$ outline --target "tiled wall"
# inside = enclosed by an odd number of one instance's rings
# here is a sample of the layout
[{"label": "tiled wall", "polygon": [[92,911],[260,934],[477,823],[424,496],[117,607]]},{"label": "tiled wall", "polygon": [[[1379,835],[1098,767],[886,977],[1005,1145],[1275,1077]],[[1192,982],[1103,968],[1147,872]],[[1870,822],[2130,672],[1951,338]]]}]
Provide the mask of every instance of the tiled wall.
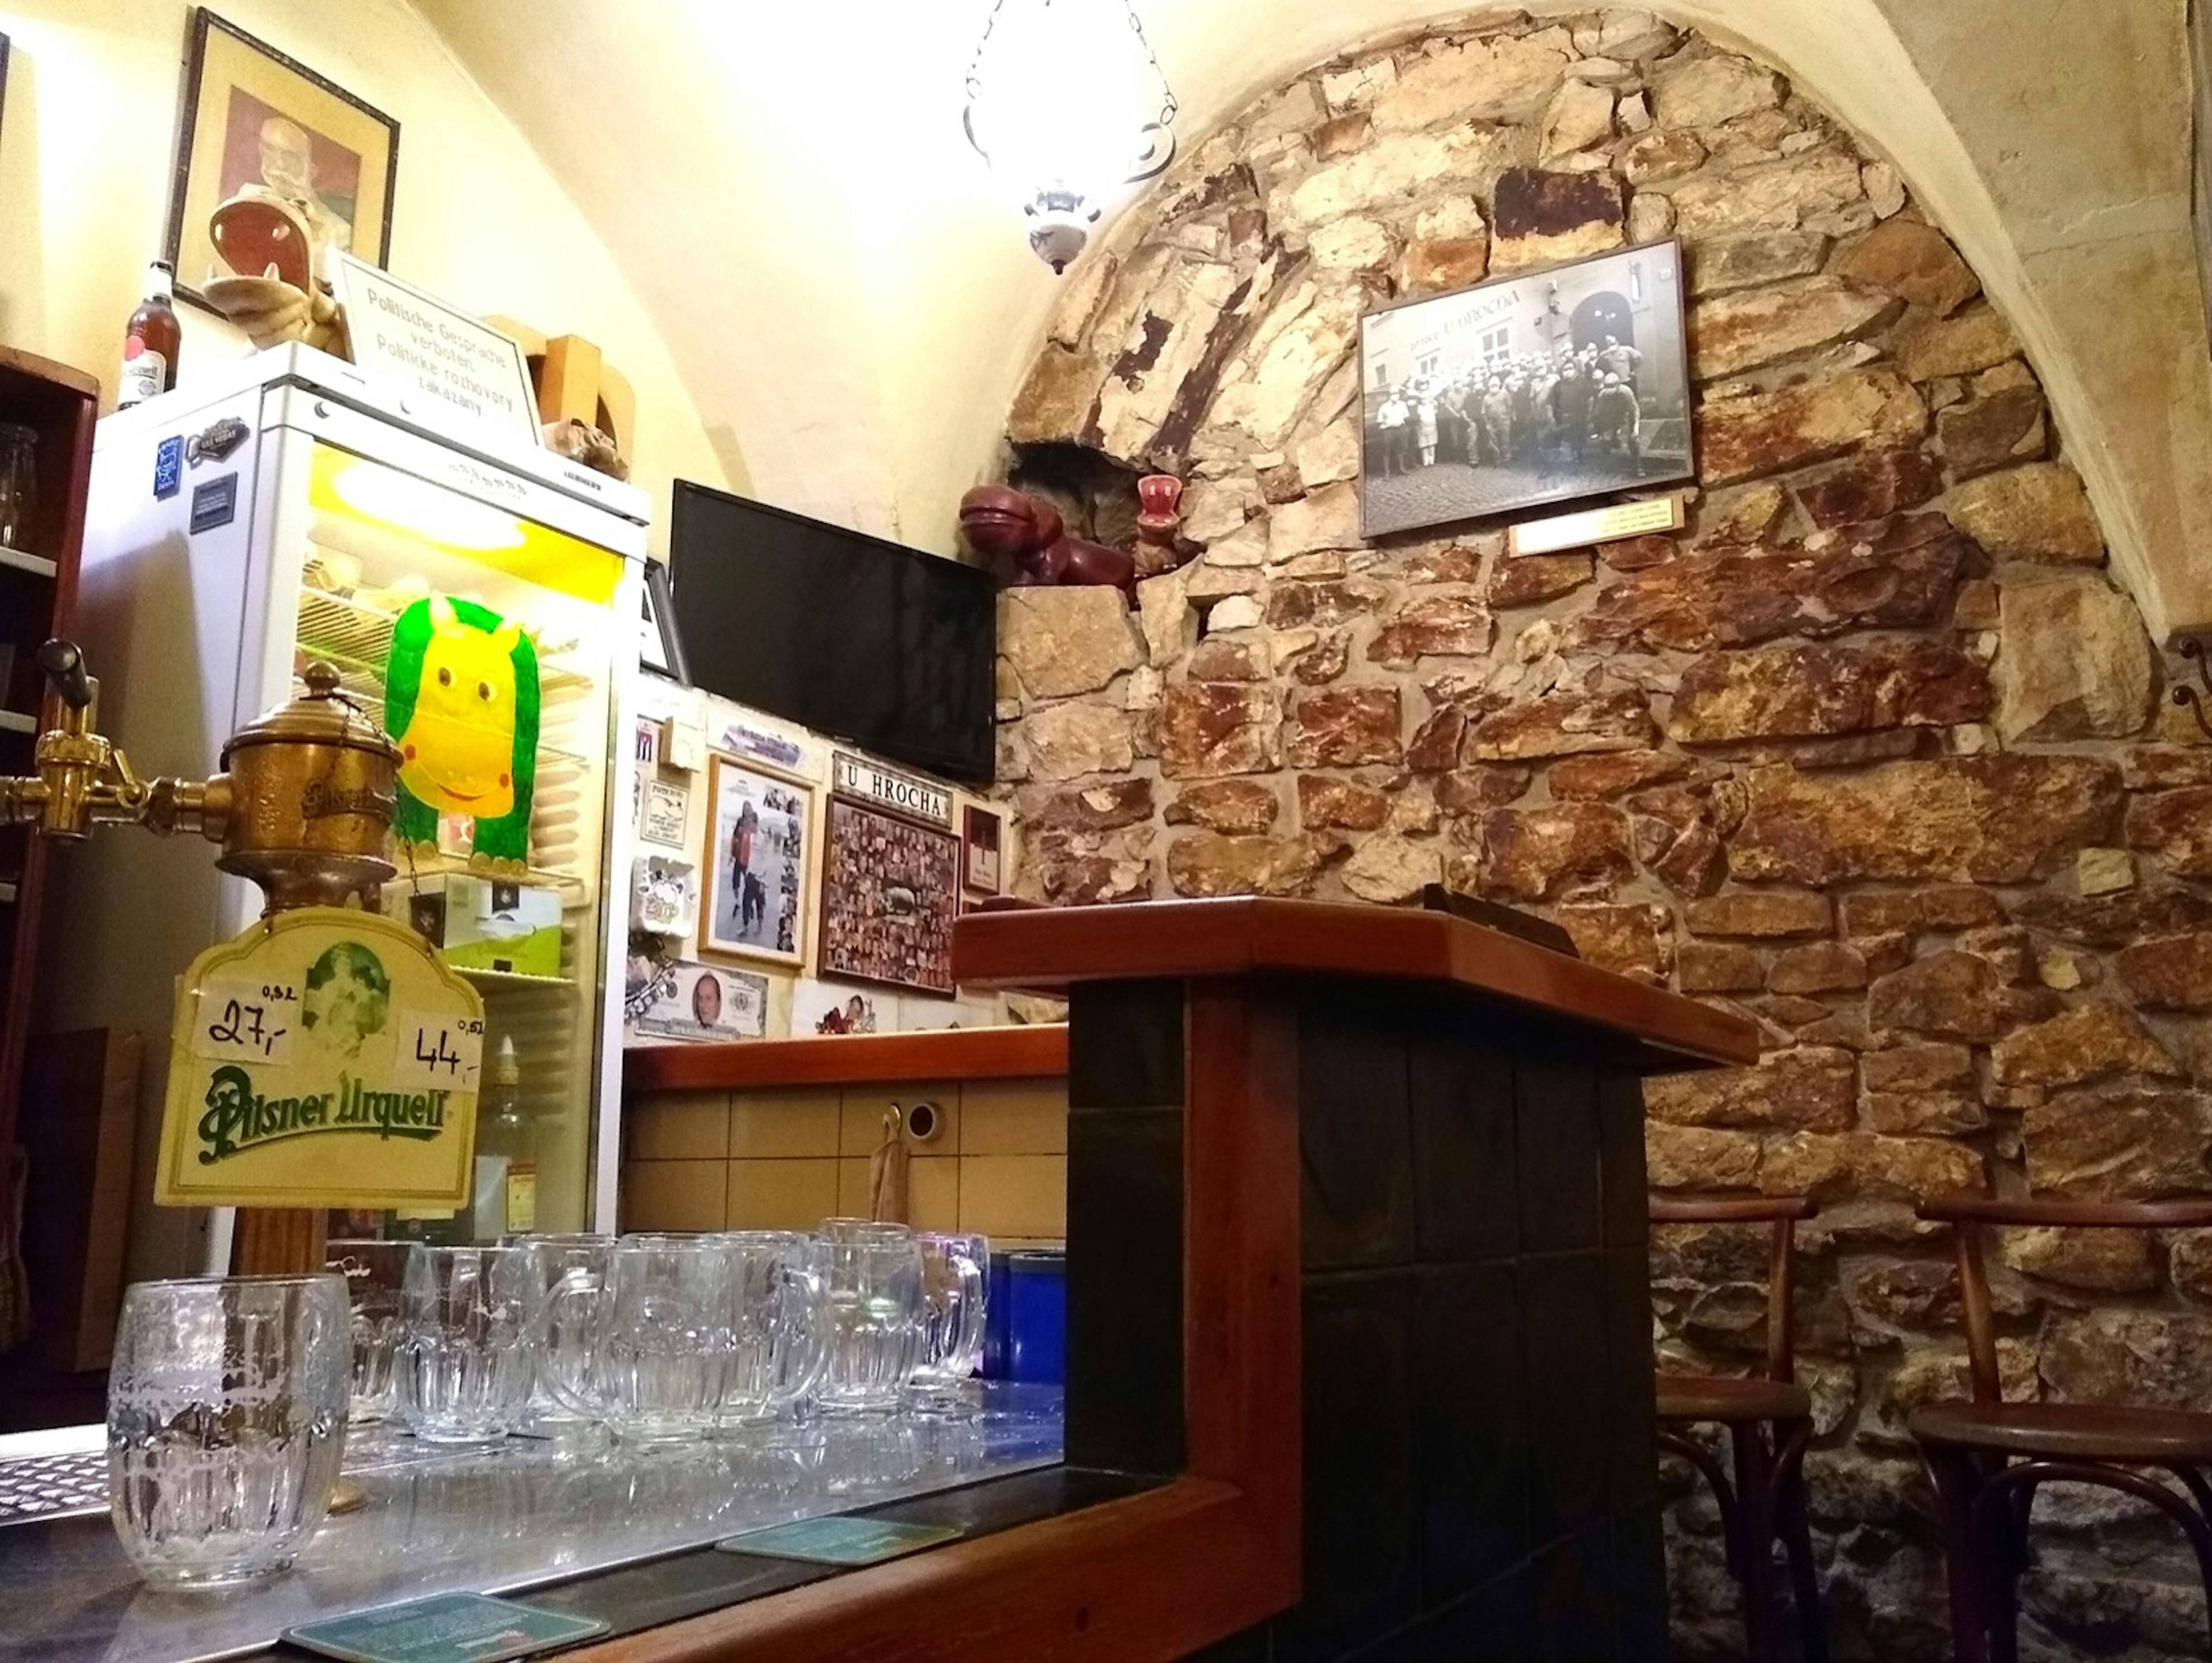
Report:
[{"label": "tiled wall", "polygon": [[[1654,1439],[1644,1161],[1639,1085],[1581,1030],[1554,1029],[1469,1001],[1343,983],[1266,995],[1295,1004],[1300,1168],[1303,1589],[1297,1608],[1200,1656],[1210,1663],[1347,1663],[1354,1658],[1524,1663],[1664,1663],[1666,1606]],[[1189,1209],[1208,1200],[1184,1193],[1184,1131],[1194,1092],[1218,1077],[1200,1057],[1183,1058],[1184,993],[1175,983],[1085,982],[1073,992],[1070,1032],[1074,1246],[1067,1268],[1068,1356],[1111,1358],[1111,1367],[1070,1371],[1066,1429],[1070,1463],[1160,1473],[1183,1466],[1182,1245]]]},{"label": "tiled wall", "polygon": [[927,1144],[908,1140],[910,1222],[918,1228],[978,1231],[1002,1242],[1060,1241],[1066,1231],[1066,1094],[1065,1080],[1052,1078],[655,1094],[626,1105],[621,1223],[624,1230],[811,1227],[825,1217],[866,1212],[870,1156],[881,1142],[888,1105],[932,1102],[943,1112],[943,1129]]}]

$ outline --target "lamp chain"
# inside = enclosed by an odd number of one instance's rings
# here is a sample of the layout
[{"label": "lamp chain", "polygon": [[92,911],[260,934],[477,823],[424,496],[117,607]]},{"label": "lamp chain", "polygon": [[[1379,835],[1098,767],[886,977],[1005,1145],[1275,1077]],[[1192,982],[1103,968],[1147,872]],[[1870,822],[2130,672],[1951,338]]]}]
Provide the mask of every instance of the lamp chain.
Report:
[{"label": "lamp chain", "polygon": [[[1145,32],[1133,0],[1123,0],[1130,27],[1146,54],[1148,64],[1161,87],[1163,100],[1158,122],[1161,126],[1170,126],[1179,112],[1179,104],[1153,47]],[[994,0],[965,75],[964,88],[970,105],[981,95],[980,69],[986,49],[1006,0]]]},{"label": "lamp chain", "polygon": [[994,0],[968,69],[965,79],[965,90],[970,104],[981,96],[980,67],[984,53],[1000,14],[1003,9],[1005,0]]},{"label": "lamp chain", "polygon": [[1158,58],[1156,51],[1144,32],[1133,0],[1124,0],[1130,27],[1146,54],[1149,64],[1161,87],[1164,100],[1158,123],[1164,127],[1171,125],[1179,111],[1179,105]]}]

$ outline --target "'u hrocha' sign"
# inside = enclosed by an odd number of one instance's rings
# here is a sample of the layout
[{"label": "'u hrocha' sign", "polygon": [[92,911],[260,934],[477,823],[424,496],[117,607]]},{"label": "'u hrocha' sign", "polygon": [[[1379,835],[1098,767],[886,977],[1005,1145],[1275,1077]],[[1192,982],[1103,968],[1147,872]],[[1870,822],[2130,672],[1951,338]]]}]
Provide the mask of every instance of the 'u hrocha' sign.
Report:
[{"label": "'u hrocha' sign", "polygon": [[951,821],[951,798],[950,793],[939,787],[839,751],[834,755],[832,787],[835,793],[872,804],[905,816],[949,828]]},{"label": "'u hrocha' sign", "polygon": [[154,1197],[159,1205],[457,1210],[468,1199],[484,1028],[481,995],[441,962],[416,932],[381,915],[344,907],[306,907],[276,914],[198,956],[181,983],[174,1008],[161,1147]]}]

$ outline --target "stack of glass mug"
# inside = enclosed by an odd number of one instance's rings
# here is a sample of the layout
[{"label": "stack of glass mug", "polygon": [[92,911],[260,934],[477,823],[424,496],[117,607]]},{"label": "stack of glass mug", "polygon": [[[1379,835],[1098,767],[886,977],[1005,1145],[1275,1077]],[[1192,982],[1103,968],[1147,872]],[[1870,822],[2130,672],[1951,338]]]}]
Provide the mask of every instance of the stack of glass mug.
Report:
[{"label": "stack of glass mug", "polygon": [[354,1420],[395,1418],[425,1441],[472,1442],[578,1423],[601,1423],[625,1440],[657,1444],[725,1434],[813,1406],[829,1413],[935,1412],[951,1407],[981,1356],[988,1247],[981,1235],[915,1232],[902,1225],[831,1218],[814,1231],[516,1236],[484,1247],[378,1242],[332,1242],[330,1259],[354,1286]]},{"label": "stack of glass mug", "polygon": [[423,1441],[463,1445],[603,1425],[622,1441],[648,1446],[737,1435],[791,1417],[962,1413],[983,1344],[988,1245],[981,1235],[914,1232],[902,1225],[831,1218],[817,1231],[515,1236],[492,1247],[333,1241],[322,1277],[208,1278],[137,1284],[127,1290],[110,1387],[109,1456],[112,1514],[125,1549],[148,1581],[177,1588],[229,1587],[286,1568],[321,1520],[343,1453],[344,1425],[395,1419]]}]

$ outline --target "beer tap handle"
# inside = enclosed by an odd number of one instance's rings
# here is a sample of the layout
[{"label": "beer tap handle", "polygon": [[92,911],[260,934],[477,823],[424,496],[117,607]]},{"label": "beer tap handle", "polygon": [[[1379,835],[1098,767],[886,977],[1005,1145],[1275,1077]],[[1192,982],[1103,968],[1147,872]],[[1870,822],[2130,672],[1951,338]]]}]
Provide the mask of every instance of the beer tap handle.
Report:
[{"label": "beer tap handle", "polygon": [[38,648],[35,660],[58,696],[74,710],[84,710],[90,703],[94,694],[86,670],[83,652],[74,642],[53,638]]}]

